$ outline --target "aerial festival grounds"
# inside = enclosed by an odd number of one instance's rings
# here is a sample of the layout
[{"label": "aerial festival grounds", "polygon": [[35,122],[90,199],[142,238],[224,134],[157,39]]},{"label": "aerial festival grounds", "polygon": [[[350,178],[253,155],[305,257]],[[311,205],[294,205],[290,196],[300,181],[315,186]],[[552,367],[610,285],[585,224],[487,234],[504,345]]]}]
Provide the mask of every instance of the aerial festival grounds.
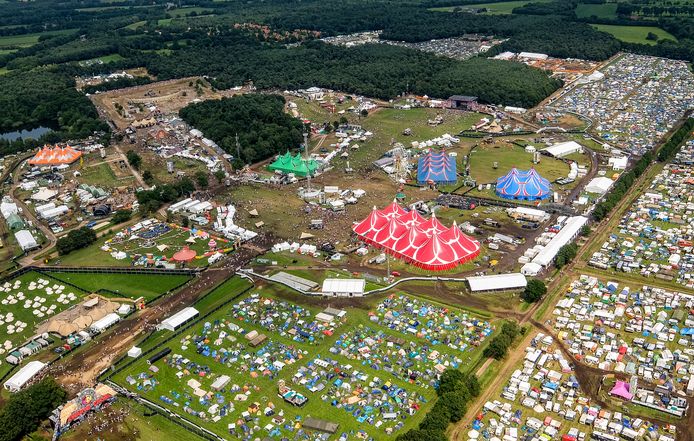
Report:
[{"label": "aerial festival grounds", "polygon": [[[310,429],[309,418],[338,423],[337,433],[351,433],[365,438],[391,439],[417,425],[429,409],[435,396],[436,375],[448,368],[459,368],[476,364],[496,325],[485,318],[451,307],[399,293],[368,299],[368,309],[319,307],[301,297],[291,301],[284,299],[283,288],[273,285],[260,285],[250,289],[247,282],[234,277],[210,294],[234,300],[206,317],[174,331],[161,329],[140,347],[151,352],[116,373],[112,378],[118,384],[221,436],[243,439],[286,437],[318,433]],[[206,312],[203,306],[199,306],[201,315]]]}]

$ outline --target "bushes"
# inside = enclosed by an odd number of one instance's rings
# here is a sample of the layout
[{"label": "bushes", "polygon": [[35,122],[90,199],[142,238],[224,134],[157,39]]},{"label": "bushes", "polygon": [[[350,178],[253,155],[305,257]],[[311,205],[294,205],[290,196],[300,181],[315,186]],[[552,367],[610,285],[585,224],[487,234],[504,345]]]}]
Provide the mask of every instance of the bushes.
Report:
[{"label": "bushes", "polygon": [[184,177],[173,184],[167,184],[159,186],[150,190],[145,190],[137,192],[137,196],[140,212],[146,214],[157,210],[163,204],[173,202],[181,196],[190,194],[195,190],[195,186],[189,177]]},{"label": "bushes", "polygon": [[15,441],[36,430],[39,426],[40,422],[49,416],[52,411],[66,399],[67,393],[50,377],[44,379],[40,382],[31,386],[24,390],[12,395],[0,412],[0,441]]},{"label": "bushes", "polygon": [[116,211],[116,212],[112,218],[111,221],[112,224],[117,224],[128,221],[131,218],[132,214],[132,210],[124,209],[123,209]]},{"label": "bushes", "polygon": [[57,240],[56,247],[60,255],[64,255],[78,249],[84,248],[95,242],[97,238],[96,233],[93,229],[85,226],[71,231],[65,236]]},{"label": "bushes", "polygon": [[516,322],[507,322],[502,325],[500,333],[491,340],[489,344],[485,349],[483,353],[484,357],[491,357],[497,360],[501,360],[505,357],[507,352],[513,341],[520,332],[520,328]]},{"label": "bushes", "polygon": [[396,438],[396,441],[447,441],[445,431],[450,423],[459,421],[465,414],[468,401],[480,394],[480,386],[477,379],[474,375],[464,374],[456,369],[447,369],[441,375],[437,389],[438,400],[422,421],[417,429],[412,429]]},{"label": "bushes", "polygon": [[544,282],[540,280],[536,279],[531,279],[528,283],[525,289],[521,295],[521,298],[525,301],[531,303],[538,301],[543,296],[547,293],[547,288]]}]

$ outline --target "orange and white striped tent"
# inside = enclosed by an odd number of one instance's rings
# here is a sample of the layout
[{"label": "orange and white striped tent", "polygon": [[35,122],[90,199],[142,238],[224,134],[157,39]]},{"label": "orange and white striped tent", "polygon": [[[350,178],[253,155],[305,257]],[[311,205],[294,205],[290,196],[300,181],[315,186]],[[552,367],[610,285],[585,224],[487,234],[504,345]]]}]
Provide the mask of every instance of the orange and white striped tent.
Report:
[{"label": "orange and white striped tent", "polygon": [[32,165],[53,165],[70,164],[76,161],[82,156],[82,152],[79,151],[68,145],[64,147],[56,146],[53,147],[45,146],[33,157],[28,162]]}]

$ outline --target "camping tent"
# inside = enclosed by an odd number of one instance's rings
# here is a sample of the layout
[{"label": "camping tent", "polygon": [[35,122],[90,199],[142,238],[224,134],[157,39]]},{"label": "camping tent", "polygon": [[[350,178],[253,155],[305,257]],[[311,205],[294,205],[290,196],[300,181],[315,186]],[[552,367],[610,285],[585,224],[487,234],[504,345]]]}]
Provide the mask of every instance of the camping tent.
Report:
[{"label": "camping tent", "polygon": [[443,150],[439,152],[430,151],[425,155],[421,156],[418,161],[418,165],[417,180],[419,184],[435,183],[436,184],[455,184],[457,180],[456,167],[456,159],[448,155]]},{"label": "camping tent", "polygon": [[453,268],[460,264],[475,258],[480,253],[480,246],[479,242],[462,233],[455,223],[448,228],[441,224],[434,215],[428,220],[423,218],[417,213],[407,212],[394,201],[392,204],[382,210],[373,209],[369,216],[354,225],[353,230],[361,240],[385,251],[414,265],[427,270],[444,270]]},{"label": "camping tent", "polygon": [[317,171],[318,165],[316,161],[312,159],[307,160],[301,157],[300,152],[293,156],[288,152],[283,155],[279,155],[277,159],[267,167],[272,171],[280,171],[287,174],[292,173],[297,176],[304,177],[309,174],[313,175]]},{"label": "camping tent", "polygon": [[533,168],[527,171],[519,170],[515,167],[507,174],[497,179],[496,190],[496,194],[503,198],[509,199],[540,200],[545,199],[550,196],[551,190],[551,186],[548,180],[544,178]]}]

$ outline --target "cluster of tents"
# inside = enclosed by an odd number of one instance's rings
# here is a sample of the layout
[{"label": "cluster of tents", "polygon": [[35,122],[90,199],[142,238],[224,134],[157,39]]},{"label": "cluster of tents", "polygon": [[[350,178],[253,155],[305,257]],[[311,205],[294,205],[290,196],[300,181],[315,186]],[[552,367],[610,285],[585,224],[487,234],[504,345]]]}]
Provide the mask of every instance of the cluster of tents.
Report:
[{"label": "cluster of tents", "polygon": [[439,222],[434,215],[428,219],[423,218],[416,210],[407,211],[393,200],[393,203],[381,210],[374,209],[366,218],[354,225],[353,230],[361,240],[392,255],[416,266],[427,270],[438,271],[451,269],[478,256],[480,252],[480,243],[461,232],[455,223],[450,227],[446,227]]}]

